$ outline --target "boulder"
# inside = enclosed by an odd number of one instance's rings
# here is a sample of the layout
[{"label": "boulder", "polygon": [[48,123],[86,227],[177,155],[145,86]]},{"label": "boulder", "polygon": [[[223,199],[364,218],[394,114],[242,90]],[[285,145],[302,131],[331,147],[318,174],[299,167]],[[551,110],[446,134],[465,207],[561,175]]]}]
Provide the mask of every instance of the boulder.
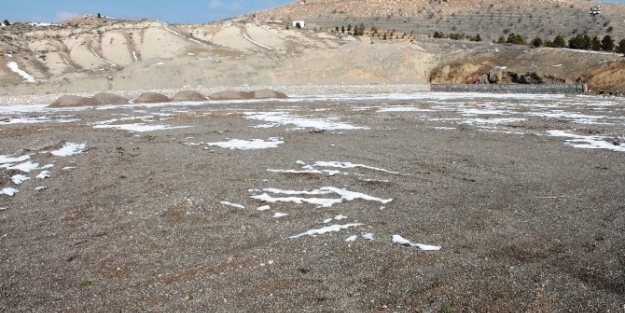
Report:
[{"label": "boulder", "polygon": [[255,93],[251,92],[240,91],[236,91],[226,90],[228,91],[219,92],[209,95],[209,99],[214,100],[236,100],[249,99],[253,99]]},{"label": "boulder", "polygon": [[141,94],[138,98],[134,99],[134,103],[156,103],[171,102],[170,98],[165,95],[159,93],[151,92]]},{"label": "boulder", "polygon": [[278,99],[285,99],[289,97],[285,94],[281,92],[268,89],[261,89],[263,90],[258,90],[253,92],[253,98],[256,99],[269,99],[273,98]]},{"label": "boulder", "polygon": [[96,99],[73,95],[65,95],[60,97],[55,101],[48,107],[71,107],[88,106],[92,106],[100,104]]},{"label": "boulder", "polygon": [[252,91],[254,92],[237,91],[233,91],[229,90],[221,92],[211,94],[208,99],[215,100],[231,100],[254,99],[269,99],[274,98],[281,99],[288,98],[286,94],[280,92],[267,89],[261,89],[263,90]]},{"label": "boulder", "polygon": [[172,101],[204,101],[208,100],[207,98],[198,92],[190,90],[184,90],[177,93],[177,94],[172,97]]},{"label": "boulder", "polygon": [[98,93],[91,98],[95,99],[99,104],[108,105],[115,105],[128,104],[129,100],[121,96],[115,94],[109,93]]}]

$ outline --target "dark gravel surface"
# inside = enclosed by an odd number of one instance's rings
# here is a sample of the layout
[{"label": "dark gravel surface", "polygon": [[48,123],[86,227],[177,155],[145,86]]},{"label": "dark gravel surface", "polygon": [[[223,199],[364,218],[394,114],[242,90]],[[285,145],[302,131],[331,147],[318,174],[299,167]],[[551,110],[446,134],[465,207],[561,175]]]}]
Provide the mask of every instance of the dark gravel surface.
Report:
[{"label": "dark gravel surface", "polygon": [[[47,180],[34,178],[41,170],[23,174],[31,178],[18,186],[9,180],[18,170],[0,169],[0,188],[18,188],[16,196],[0,195],[0,247],[0,312],[536,312],[625,312],[625,152],[602,149],[580,149],[564,143],[569,137],[545,136],[551,130],[602,138],[616,149],[625,149],[624,102],[618,99],[573,98],[452,98],[448,94],[408,99],[231,103],[123,108],[105,110],[0,112],[0,156],[31,155],[31,162],[54,165]],[[265,192],[251,189],[314,190],[326,185],[393,201],[387,204],[359,199],[319,209],[314,204],[265,203],[249,197]],[[369,130],[295,129],[295,125],[251,128],[264,122],[248,118],[259,112],[278,112],[308,119],[333,119]],[[398,173],[366,168],[321,168],[342,171],[338,175],[271,172],[267,169],[303,170],[297,162],[312,165],[318,161],[350,162]],[[284,142],[276,148],[257,150],[231,150],[205,144],[229,139],[267,139],[275,137]],[[106,126],[139,122],[148,115],[148,125],[194,126],[148,132],[93,128],[94,123],[117,118]],[[62,147],[66,142],[87,143],[85,153],[60,158],[48,152]],[[364,225],[315,236],[287,237],[333,224],[342,225],[351,223]],[[414,242],[443,246],[440,251],[424,251],[390,242],[395,234]],[[290,195],[267,193],[273,197],[338,198],[338,194]],[[7,123],[21,116],[51,120],[34,124]],[[375,240],[345,241],[350,235],[373,233]],[[244,205],[245,209],[224,205],[222,201]],[[322,223],[339,214],[348,218]],[[272,207],[265,212],[255,209],[266,204]],[[381,108],[394,108],[396,112],[377,112]],[[285,217],[273,218],[275,212],[288,213]],[[78,119],[59,124],[58,119]]]}]

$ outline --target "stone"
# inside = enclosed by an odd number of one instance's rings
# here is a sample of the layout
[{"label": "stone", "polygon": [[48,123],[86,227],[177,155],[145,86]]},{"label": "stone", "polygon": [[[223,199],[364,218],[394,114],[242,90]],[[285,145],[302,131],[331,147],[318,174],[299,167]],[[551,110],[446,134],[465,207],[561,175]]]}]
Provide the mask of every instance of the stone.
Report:
[{"label": "stone", "polygon": [[177,93],[177,94],[172,97],[172,101],[205,101],[209,99],[205,97],[205,96],[198,92],[190,90],[184,90]]},{"label": "stone", "polygon": [[158,103],[171,102],[170,98],[165,95],[159,93],[151,92],[141,94],[138,98],[134,99],[134,103]]},{"label": "stone", "polygon": [[209,99],[214,100],[236,100],[249,99],[253,99],[254,94],[253,92],[237,91],[226,90],[226,91],[219,92],[209,95]]},{"label": "stone", "polygon": [[129,104],[129,100],[124,97],[115,94],[109,93],[98,93],[91,98],[95,99],[99,104],[106,105],[114,105]]},{"label": "stone", "polygon": [[70,107],[91,106],[98,105],[99,103],[96,99],[73,95],[65,95],[60,97],[55,101],[48,107]]}]

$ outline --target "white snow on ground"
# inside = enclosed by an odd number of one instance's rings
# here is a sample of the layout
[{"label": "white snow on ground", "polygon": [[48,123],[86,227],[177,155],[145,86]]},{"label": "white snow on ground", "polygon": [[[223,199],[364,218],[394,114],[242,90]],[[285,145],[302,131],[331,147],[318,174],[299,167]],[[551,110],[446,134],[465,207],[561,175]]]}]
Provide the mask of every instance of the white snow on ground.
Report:
[{"label": "white snow on ground", "polygon": [[359,235],[353,235],[349,237],[344,241],[348,242],[352,242],[355,241],[360,237],[364,238],[362,239],[370,240],[370,241],[374,240],[374,234],[372,233],[365,233],[367,234]]},{"label": "white snow on ground", "polygon": [[50,176],[50,171],[46,170],[45,170],[41,172],[35,177],[38,179],[42,179],[49,178]]},{"label": "white snow on ground", "polygon": [[39,163],[34,163],[30,161],[27,161],[16,165],[10,164],[4,164],[0,165],[0,168],[5,168],[11,170],[19,170],[23,172],[29,173],[30,171],[35,170],[39,168]]},{"label": "white snow on ground", "polygon": [[324,119],[316,118],[309,118],[299,117],[291,115],[287,112],[246,112],[244,113],[247,119],[257,120],[270,123],[261,125],[253,126],[255,128],[267,128],[291,125],[295,125],[297,129],[311,128],[321,130],[359,130],[370,129],[367,127],[354,126],[350,124],[337,121],[336,118],[328,118]]},{"label": "white snow on ground", "polygon": [[299,174],[325,174],[329,176],[333,176],[341,173],[340,171],[326,170],[316,170],[312,169],[298,170],[290,169],[286,170],[276,169],[268,169],[267,171],[275,173]]},{"label": "white snow on ground", "polygon": [[233,139],[224,142],[220,142],[206,143],[210,146],[217,146],[223,148],[229,149],[246,150],[263,149],[272,148],[277,148],[279,144],[285,143],[279,138],[274,138],[268,138],[267,141],[260,139],[241,140],[237,139]]},{"label": "white snow on ground", "polygon": [[30,124],[41,123],[50,122],[51,120],[45,117],[37,117],[33,118],[27,117],[18,117],[14,118],[10,118],[7,120],[0,121],[0,125],[22,124]]},{"label": "white snow on ground", "polygon": [[226,201],[221,201],[220,203],[223,205],[235,207],[241,209],[245,209],[245,206],[244,206],[240,204],[233,203]]},{"label": "white snow on ground", "polygon": [[42,169],[47,169],[52,168],[56,165],[52,164],[48,164],[39,168]]},{"label": "white snow on ground", "polygon": [[341,215],[339,214],[332,218],[325,219],[323,222],[325,224],[326,224],[332,221],[333,220],[339,220],[346,219],[347,217],[343,215]]},{"label": "white snow on ground", "polygon": [[39,186],[34,189],[37,191],[42,191],[48,188],[45,186]]},{"label": "white snow on ground", "polygon": [[77,144],[79,143],[66,142],[64,146],[58,150],[50,151],[52,155],[64,157],[82,154],[85,150],[86,149],[86,145],[85,143]]},{"label": "white snow on ground", "polygon": [[136,52],[133,50],[132,52],[134,60],[137,61],[138,61],[138,58]]},{"label": "white snow on ground", "polygon": [[[558,130],[552,130],[547,132],[547,136],[560,137],[565,137],[570,139],[565,140],[566,144],[576,148],[599,149],[605,149],[620,152],[625,152],[625,144],[616,144],[609,142],[605,140],[611,138],[608,136],[588,136],[578,135]],[[625,138],[621,138],[616,142],[621,142]]]},{"label": "white snow on ground", "polygon": [[474,119],[466,119],[462,120],[460,124],[471,125],[479,126],[480,125],[492,125],[505,124],[522,122],[526,120],[525,118],[497,118],[489,119],[478,118]]},{"label": "white snow on ground", "polygon": [[349,223],[351,224],[339,225],[331,225],[329,226],[316,229],[312,229],[307,231],[303,233],[288,237],[291,239],[295,239],[304,236],[314,236],[319,234],[323,234],[329,232],[337,232],[343,229],[347,229],[351,227],[355,227],[363,225],[362,223]]},{"label": "white snow on ground", "polygon": [[243,33],[243,37],[252,43],[260,47],[268,50],[272,50],[271,48],[263,45],[255,41],[248,37],[246,33]]},{"label": "white snow on ground", "polygon": [[4,155],[0,155],[0,164],[11,163],[22,162],[30,159],[30,155],[26,155],[18,157],[12,157]]},{"label": "white snow on ground", "polygon": [[368,169],[385,172],[392,174],[399,174],[399,172],[391,171],[385,169],[369,166],[362,164],[355,164],[350,162],[324,161],[318,161],[313,164],[314,167],[324,167],[347,168],[363,168]]},{"label": "white snow on ground", "polygon": [[9,69],[14,72],[21,76],[24,80],[24,82],[31,83],[37,82],[33,76],[22,70],[21,70],[16,62],[9,62],[6,64]]},{"label": "white snow on ground", "polygon": [[[385,204],[391,202],[393,199],[383,199],[367,195],[362,193],[350,191],[333,187],[323,187],[310,191],[281,190],[274,188],[263,188],[264,193],[260,195],[254,195],[250,198],[271,203],[280,202],[292,202],[298,204],[306,203],[318,205],[318,207],[331,207],[332,205],[348,201],[352,201],[356,199],[360,199],[368,201],[376,201]],[[338,194],[341,198],[314,198],[292,197],[273,197],[267,194],[267,192],[275,194],[298,195],[316,195],[329,194],[333,193]]]},{"label": "white snow on ground", "polygon": [[20,184],[25,181],[30,179],[30,178],[24,175],[20,174],[16,174],[11,177],[12,182],[15,184]]},{"label": "white snow on ground", "polygon": [[112,62],[105,59],[96,53],[93,49],[94,48],[91,48],[91,52],[98,58],[105,62],[110,64],[112,66],[117,67],[118,65]]},{"label": "white snow on ground", "polygon": [[143,123],[135,123],[131,124],[107,125],[96,125],[92,127],[99,129],[117,129],[124,130],[132,132],[148,132],[160,130],[178,129],[185,128],[189,128],[194,126],[181,126],[159,125],[147,125]]},{"label": "white snow on ground", "polygon": [[570,119],[573,123],[584,124],[611,124],[609,123],[602,123],[597,120],[609,118],[606,116],[594,115],[580,114],[582,113],[567,112],[563,110],[552,110],[549,112],[531,112],[525,113],[525,115],[545,118],[562,119]]},{"label": "white snow on ground", "polygon": [[4,194],[9,196],[13,196],[20,191],[11,187],[7,187],[0,190],[0,194]]},{"label": "white snow on ground", "polygon": [[263,211],[270,210],[270,206],[268,205],[263,205],[265,206],[261,206],[256,209],[259,211]]},{"label": "white snow on ground", "polygon": [[393,243],[397,243],[401,245],[406,245],[419,248],[419,249],[427,251],[437,250],[441,250],[441,246],[428,245],[419,243],[413,243],[399,235],[393,235],[392,237],[392,241]]},{"label": "white snow on ground", "polygon": [[277,213],[274,213],[273,217],[276,218],[278,218],[283,217],[289,215],[285,213],[275,212]]},{"label": "white snow on ground", "polygon": [[397,112],[436,112],[436,110],[430,109],[424,109],[413,107],[388,107],[390,108],[385,108],[377,110],[376,113]]}]

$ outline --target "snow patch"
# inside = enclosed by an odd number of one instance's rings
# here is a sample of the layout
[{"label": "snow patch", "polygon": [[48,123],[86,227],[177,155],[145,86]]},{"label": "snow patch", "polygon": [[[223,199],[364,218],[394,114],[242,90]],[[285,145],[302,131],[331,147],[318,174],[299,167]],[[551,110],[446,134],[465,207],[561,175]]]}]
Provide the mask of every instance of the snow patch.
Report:
[{"label": "snow patch", "polygon": [[24,80],[24,82],[31,83],[35,83],[36,81],[34,77],[26,72],[20,69],[18,64],[15,62],[7,62],[7,67],[12,71],[16,73],[21,76]]},{"label": "snow patch", "polygon": [[340,230],[347,229],[353,227],[357,227],[363,225],[362,223],[349,223],[351,224],[339,225],[331,225],[329,226],[316,229],[312,229],[302,233],[292,236],[289,237],[289,239],[295,239],[304,236],[314,236],[319,234],[323,234],[329,232],[339,232]]},{"label": "snow patch", "polygon": [[86,144],[84,143],[77,144],[79,143],[66,142],[64,146],[58,150],[50,151],[52,155],[64,157],[82,154],[85,150],[86,148]]},{"label": "snow patch", "polygon": [[11,179],[14,184],[18,184],[18,185],[25,181],[30,179],[30,178],[24,175],[20,174],[16,174],[11,177]]},{"label": "snow patch", "polygon": [[405,245],[419,248],[420,249],[426,251],[431,251],[440,250],[441,246],[428,245],[419,243],[413,243],[399,235],[393,235],[392,237],[392,241],[393,243],[397,243],[401,245]]},{"label": "snow patch", "polygon": [[226,201],[221,201],[220,203],[223,205],[230,206],[241,209],[245,209],[245,206],[244,206],[240,204],[233,203]]},{"label": "snow patch", "polygon": [[11,187],[7,187],[0,190],[0,194],[4,194],[12,197],[13,196],[20,191]]},{"label": "snow patch", "polygon": [[206,143],[210,146],[216,146],[228,149],[249,150],[275,148],[279,147],[277,146],[285,142],[277,138],[273,137],[275,138],[270,138],[266,141],[262,139],[254,139],[246,140],[232,139],[224,142],[220,142]]}]

